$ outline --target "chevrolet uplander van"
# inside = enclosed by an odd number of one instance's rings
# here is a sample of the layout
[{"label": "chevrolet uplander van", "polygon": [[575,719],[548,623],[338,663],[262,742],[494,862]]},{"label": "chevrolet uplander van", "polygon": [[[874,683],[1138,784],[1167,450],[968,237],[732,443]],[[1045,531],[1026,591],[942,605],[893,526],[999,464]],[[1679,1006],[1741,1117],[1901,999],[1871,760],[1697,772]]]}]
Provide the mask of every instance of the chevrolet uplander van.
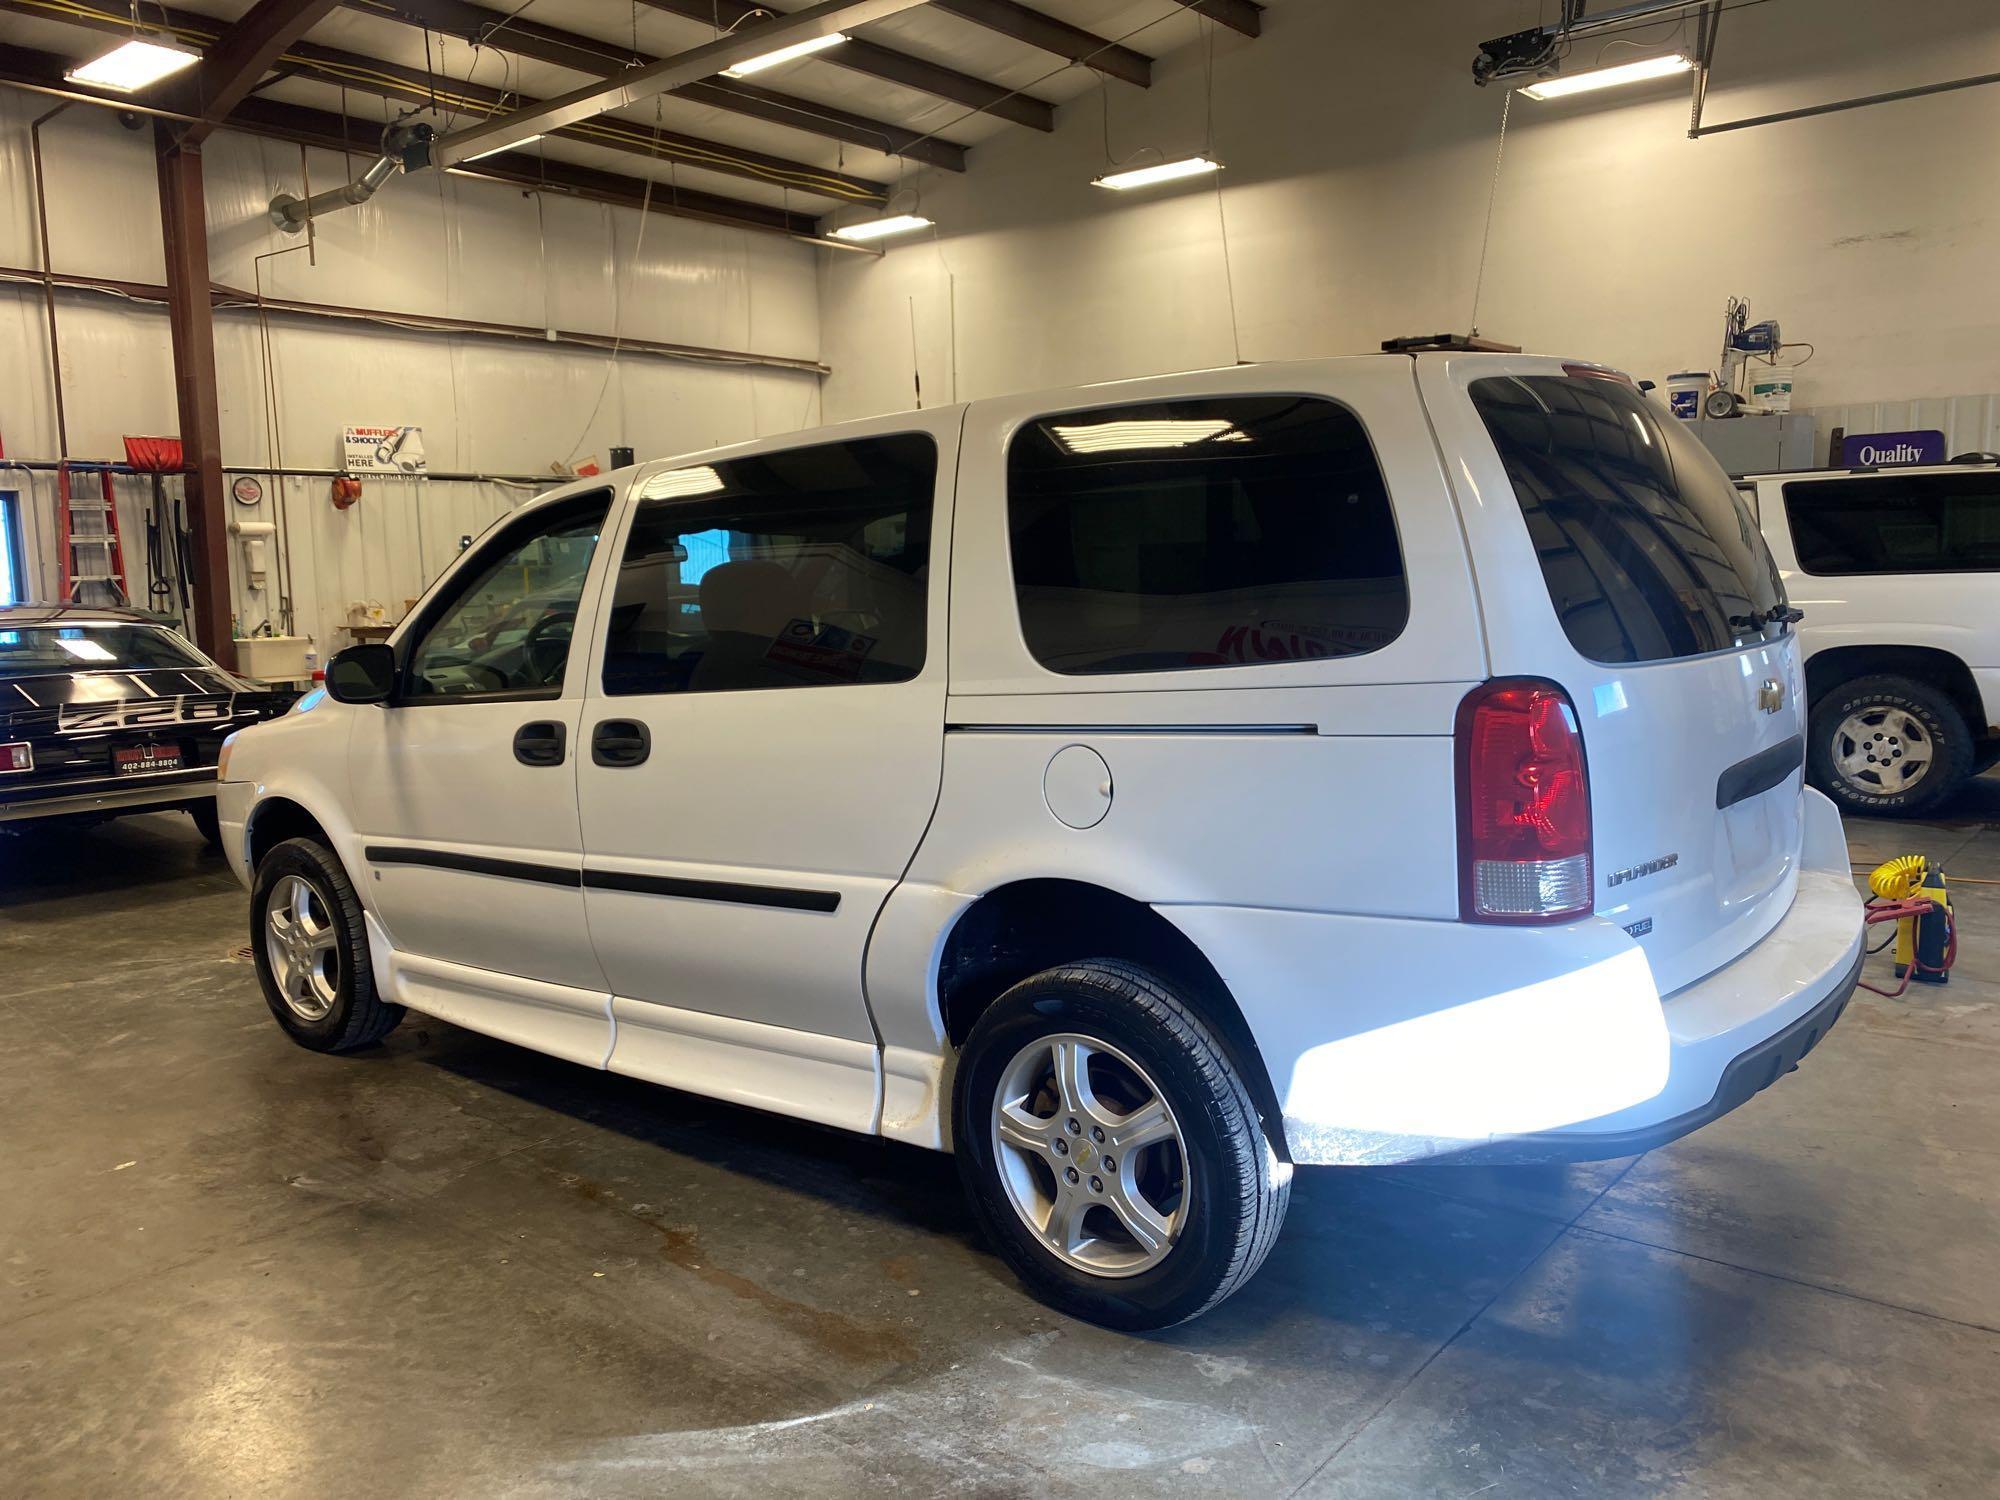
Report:
[{"label": "chevrolet uplander van", "polygon": [[758,441],[573,484],[505,516],[436,582],[387,644],[352,647],[291,715],[233,738],[221,785],[225,842],[252,892],[253,951],[271,1012],[298,1043],[333,1053],[380,1040],[409,1008],[584,1065],[956,1154],[979,1221],[1021,1278],[1060,1309],[1126,1329],[1191,1318],[1244,1284],[1275,1242],[1296,1165],[1577,1159],[1633,1154],[1715,1119],[1787,1071],[1838,1019],[1861,964],[1862,916],[1835,807],[1802,783],[1804,700],[1792,609],[1739,493],[1691,434],[1612,370],[1532,356],[1418,354],[1229,369],[973,403]]}]

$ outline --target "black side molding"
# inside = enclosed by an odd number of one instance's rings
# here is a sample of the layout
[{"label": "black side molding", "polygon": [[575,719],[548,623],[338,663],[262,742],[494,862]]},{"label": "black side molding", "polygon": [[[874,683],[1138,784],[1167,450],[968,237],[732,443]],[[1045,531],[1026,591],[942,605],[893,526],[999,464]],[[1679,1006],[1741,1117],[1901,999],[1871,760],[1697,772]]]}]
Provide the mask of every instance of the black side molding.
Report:
[{"label": "black side molding", "polygon": [[596,889],[826,913],[834,912],[840,904],[840,892],[592,870],[579,870],[530,862],[400,846],[365,846],[363,855],[371,864],[417,866],[568,887]]},{"label": "black side molding", "polygon": [[582,885],[581,871],[522,861],[400,846],[366,846],[363,855],[372,864],[426,867],[576,888]]},{"label": "black side molding", "polygon": [[587,888],[828,913],[835,911],[841,899],[838,892],[670,877],[651,876],[599,870],[585,870],[582,881]]},{"label": "black side molding", "polygon": [[1805,743],[1802,735],[1795,735],[1730,767],[1718,777],[1715,806],[1719,810],[1725,809],[1779,785],[1804,765]]}]

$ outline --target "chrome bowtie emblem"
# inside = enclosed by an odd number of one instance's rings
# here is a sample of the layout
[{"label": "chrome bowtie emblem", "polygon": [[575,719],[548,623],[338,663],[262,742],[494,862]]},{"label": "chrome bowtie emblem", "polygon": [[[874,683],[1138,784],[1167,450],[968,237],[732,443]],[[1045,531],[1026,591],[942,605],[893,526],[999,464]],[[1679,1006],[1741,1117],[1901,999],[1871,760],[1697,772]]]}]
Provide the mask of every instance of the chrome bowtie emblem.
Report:
[{"label": "chrome bowtie emblem", "polygon": [[1766,678],[1760,687],[1757,698],[1757,706],[1766,713],[1778,713],[1783,706],[1785,701],[1785,690],[1777,678]]}]

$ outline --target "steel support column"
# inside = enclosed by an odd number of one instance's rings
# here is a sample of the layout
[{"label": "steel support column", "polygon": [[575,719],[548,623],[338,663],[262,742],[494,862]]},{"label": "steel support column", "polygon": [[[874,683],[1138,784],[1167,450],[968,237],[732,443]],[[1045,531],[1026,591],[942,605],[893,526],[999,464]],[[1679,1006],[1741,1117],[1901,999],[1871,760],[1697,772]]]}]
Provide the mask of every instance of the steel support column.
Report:
[{"label": "steel support column", "polygon": [[185,464],[184,480],[193,552],[194,631],[197,644],[226,669],[235,670],[227,528],[227,493],[222,470],[201,148],[176,144],[171,124],[160,120],[154,126],[176,395]]}]

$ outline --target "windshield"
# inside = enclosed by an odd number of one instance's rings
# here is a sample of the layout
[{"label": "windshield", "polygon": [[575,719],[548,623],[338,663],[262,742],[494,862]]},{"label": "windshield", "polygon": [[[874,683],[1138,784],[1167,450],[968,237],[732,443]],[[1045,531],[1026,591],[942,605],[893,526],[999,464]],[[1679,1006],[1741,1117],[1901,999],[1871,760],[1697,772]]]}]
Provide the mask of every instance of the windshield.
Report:
[{"label": "windshield", "polygon": [[145,670],[206,666],[204,660],[172,633],[160,627],[140,624],[111,623],[47,625],[0,628],[0,680],[83,670]]},{"label": "windshield", "polygon": [[1685,425],[1624,381],[1596,377],[1510,376],[1475,380],[1469,393],[1499,451],[1523,511],[1553,603],[1571,644],[1586,658],[1601,663],[1635,663],[1692,656],[1758,643],[1783,623],[1785,601],[1778,574],[1757,527],[1725,472]]}]

